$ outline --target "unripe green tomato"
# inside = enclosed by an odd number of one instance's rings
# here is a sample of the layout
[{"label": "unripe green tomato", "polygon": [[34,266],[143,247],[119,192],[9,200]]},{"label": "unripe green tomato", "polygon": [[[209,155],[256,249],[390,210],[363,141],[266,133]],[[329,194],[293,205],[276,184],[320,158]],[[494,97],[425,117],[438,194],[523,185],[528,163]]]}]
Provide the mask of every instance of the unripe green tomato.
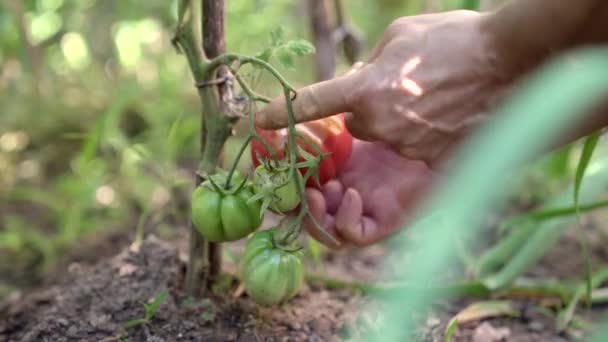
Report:
[{"label": "unripe green tomato", "polygon": [[[256,230],[261,224],[262,220],[261,213],[261,201],[247,202],[253,195],[250,185],[247,184],[237,191],[229,189],[225,191],[218,191],[207,181],[202,184],[193,192],[191,204],[192,216],[192,221],[197,230],[208,240],[214,242],[222,242],[238,240],[245,237]],[[244,179],[236,174],[231,183],[233,187],[237,187]]]},{"label": "unripe green tomato", "polygon": [[[255,169],[252,182],[254,190],[257,193],[264,191],[269,191],[275,196],[272,196],[268,207],[272,210],[279,213],[286,213],[296,208],[300,202],[300,198],[298,195],[297,183],[294,179],[290,178],[290,173],[288,168],[274,169],[269,169],[264,165],[260,165]],[[296,177],[301,177],[300,173],[296,171]],[[273,189],[271,191],[265,189]]]},{"label": "unripe green tomato", "polygon": [[273,235],[277,232],[276,228],[256,232],[250,239],[247,244],[243,260],[241,275],[247,294],[258,304],[268,306],[279,304],[286,301],[295,296],[303,283],[304,275],[303,254],[302,250],[292,251],[284,250],[273,243]]}]

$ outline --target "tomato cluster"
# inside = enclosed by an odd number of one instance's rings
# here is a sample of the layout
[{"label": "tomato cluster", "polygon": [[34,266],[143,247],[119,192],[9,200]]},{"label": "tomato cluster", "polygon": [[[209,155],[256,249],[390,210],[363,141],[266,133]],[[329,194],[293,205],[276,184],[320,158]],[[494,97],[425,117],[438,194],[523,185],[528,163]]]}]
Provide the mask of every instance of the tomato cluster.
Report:
[{"label": "tomato cluster", "polygon": [[255,232],[260,226],[266,208],[283,215],[297,208],[301,200],[298,187],[309,167],[313,166],[318,173],[317,182],[314,177],[307,178],[307,186],[319,186],[338,176],[343,169],[350,156],[352,147],[352,137],[345,128],[343,116],[338,116],[296,125],[297,132],[296,143],[302,155],[312,156],[313,162],[306,164],[306,157],[297,163],[299,172],[292,172],[294,166],[285,158],[288,130],[270,131],[256,129],[259,135],[276,153],[276,158],[270,158],[271,154],[262,143],[254,139],[251,143],[252,162],[256,167],[250,180],[233,171],[232,175],[224,171],[212,175],[193,191],[191,205],[193,226],[208,240],[214,242],[236,241],[253,234],[247,244],[242,264],[241,277],[248,295],[256,302],[262,305],[273,305],[287,301],[297,293],[303,281],[303,253],[293,246],[293,234],[289,234],[278,242],[279,232],[277,228]]},{"label": "tomato cluster", "polygon": [[[296,138],[296,142],[299,147],[315,156],[319,156],[319,152],[329,155],[321,161],[319,168],[319,184],[317,184],[313,178],[309,178],[306,185],[310,187],[316,187],[324,184],[330,180],[338,176],[346,164],[350,156],[352,149],[352,143],[353,139],[345,126],[343,114],[339,114],[334,116],[295,125],[296,131],[307,139]],[[288,137],[288,129],[274,130],[264,130],[256,128],[257,132],[268,145],[275,150],[277,159],[283,159],[285,156],[285,148]],[[263,159],[271,158],[271,154],[261,142],[254,140],[251,144],[251,154],[254,165],[257,166],[263,163]],[[300,170],[303,176],[307,169],[304,168]],[[311,146],[310,142],[316,146]]]}]

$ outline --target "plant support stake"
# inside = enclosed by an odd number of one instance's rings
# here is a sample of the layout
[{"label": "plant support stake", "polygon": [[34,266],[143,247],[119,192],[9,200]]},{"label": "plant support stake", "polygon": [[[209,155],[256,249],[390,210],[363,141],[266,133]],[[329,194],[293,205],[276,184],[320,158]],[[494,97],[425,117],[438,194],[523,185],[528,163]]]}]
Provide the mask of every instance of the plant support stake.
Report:
[{"label": "plant support stake", "polygon": [[[211,68],[207,55],[214,58],[225,50],[224,27],[224,0],[180,0],[178,4],[178,24],[173,44],[186,55],[201,101],[202,107],[200,144],[201,148],[201,159],[196,177],[196,186],[203,182],[206,175],[214,173],[218,163],[221,150],[230,133],[233,122],[222,112],[221,97],[226,90],[227,82],[211,82],[222,75],[215,72],[215,68]],[[221,245],[207,242],[190,223],[190,237],[189,254],[185,287],[187,292],[192,296],[197,296],[208,287],[210,279],[221,271]]]}]

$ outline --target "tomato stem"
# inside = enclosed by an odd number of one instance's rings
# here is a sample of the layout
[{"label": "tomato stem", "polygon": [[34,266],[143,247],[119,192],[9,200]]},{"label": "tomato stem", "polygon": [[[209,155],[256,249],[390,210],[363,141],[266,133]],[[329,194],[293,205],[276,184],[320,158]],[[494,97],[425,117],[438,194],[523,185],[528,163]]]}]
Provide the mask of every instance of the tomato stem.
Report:
[{"label": "tomato stem", "polygon": [[290,93],[297,94],[296,90],[289,83],[273,66],[266,62],[258,58],[237,54],[228,53],[216,57],[210,60],[206,67],[206,72],[210,74],[214,70],[220,66],[224,65],[229,66],[236,62],[241,66],[248,64],[253,64],[263,68],[268,71],[277,79],[284,89],[288,89]]},{"label": "tomato stem", "polygon": [[250,133],[246,139],[244,143],[242,144],[238,153],[234,161],[228,174],[225,186],[225,188],[227,191],[230,187],[230,183],[232,179],[232,177],[235,171],[242,156],[248,145],[253,138],[253,137]]},{"label": "tomato stem", "polygon": [[253,91],[249,85],[243,79],[238,73],[238,70],[233,68],[229,68],[237,81],[243,90],[248,96],[251,102],[250,106],[253,106],[255,101],[266,103],[270,103],[271,101],[272,100],[264,96]]},{"label": "tomato stem", "polygon": [[[290,89],[284,87],[284,94],[288,116],[288,128],[289,132],[288,136],[289,152],[290,156],[289,160],[291,177],[294,178],[297,186],[298,195],[301,199],[300,211],[297,218],[294,223],[295,228],[286,237],[293,238],[290,236],[297,232],[296,237],[300,234],[302,227],[302,222],[305,216],[309,211],[308,205],[305,196],[305,180],[301,177],[297,177],[296,172],[300,172],[296,169],[296,165],[299,155],[295,140],[298,135],[298,133],[295,127],[295,120]],[[321,227],[318,227],[321,232],[325,236],[336,245],[340,245],[339,241],[328,233]]]}]

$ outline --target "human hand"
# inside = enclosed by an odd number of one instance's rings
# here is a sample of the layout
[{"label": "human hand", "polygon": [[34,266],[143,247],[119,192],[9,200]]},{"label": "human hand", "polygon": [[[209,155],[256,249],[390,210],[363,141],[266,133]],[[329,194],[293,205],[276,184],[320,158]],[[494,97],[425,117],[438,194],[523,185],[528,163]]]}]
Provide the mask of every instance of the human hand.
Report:
[{"label": "human hand", "polygon": [[351,156],[344,170],[338,178],[325,184],[321,190],[309,188],[306,194],[310,211],[318,224],[342,244],[338,246],[319,231],[318,227],[309,219],[304,223],[307,231],[316,239],[328,246],[334,248],[351,245],[364,246],[372,244],[394,233],[413,211],[430,186],[433,173],[423,162],[409,160],[399,155],[381,143],[371,143],[355,139]]},{"label": "human hand", "polygon": [[[293,104],[296,122],[307,121],[345,112],[347,127],[354,136],[362,140],[383,142],[405,157],[424,161],[433,166],[444,159],[457,144],[471,129],[484,119],[490,106],[494,104],[507,83],[508,77],[502,74],[491,51],[487,37],[480,27],[483,15],[475,12],[463,11],[441,13],[401,18],[390,25],[367,63],[360,65],[347,75],[300,89]],[[268,105],[256,115],[256,125],[266,129],[275,129],[287,126],[287,116],[283,97],[279,98]]]}]

